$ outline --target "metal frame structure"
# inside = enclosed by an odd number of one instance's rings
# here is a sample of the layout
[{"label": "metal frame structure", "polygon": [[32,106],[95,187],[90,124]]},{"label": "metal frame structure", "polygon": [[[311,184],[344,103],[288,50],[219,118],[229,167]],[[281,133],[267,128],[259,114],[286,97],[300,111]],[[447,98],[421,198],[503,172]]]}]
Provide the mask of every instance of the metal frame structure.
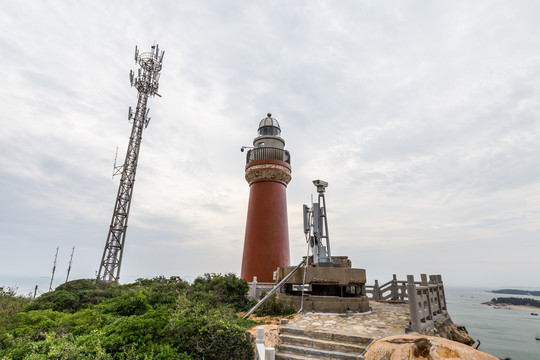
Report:
[{"label": "metal frame structure", "polygon": [[143,129],[147,127],[150,120],[147,107],[148,97],[157,95],[162,96],[157,93],[164,52],[159,50],[158,45],[153,45],[150,52],[140,53],[135,47],[135,61],[140,67],[137,74],[130,70],[130,82],[138,91],[138,99],[135,114],[129,107],[128,120],[133,122],[131,134],[124,164],[119,166],[114,166],[113,176],[121,173],[121,178],[109,231],[97,277],[97,281],[119,281],[122,260],[125,242],[128,218],[131,202],[136,171],[142,137]]},{"label": "metal frame structure", "polygon": [[[326,211],[326,205],[324,193],[328,183],[321,180],[314,180],[313,183],[316,186],[318,194],[318,202],[312,204],[311,208],[304,204],[303,207],[304,229],[309,246],[312,251],[313,264],[321,266],[331,266],[332,262],[330,243],[328,232],[328,225]],[[323,240],[325,240],[326,246],[324,246]]]}]

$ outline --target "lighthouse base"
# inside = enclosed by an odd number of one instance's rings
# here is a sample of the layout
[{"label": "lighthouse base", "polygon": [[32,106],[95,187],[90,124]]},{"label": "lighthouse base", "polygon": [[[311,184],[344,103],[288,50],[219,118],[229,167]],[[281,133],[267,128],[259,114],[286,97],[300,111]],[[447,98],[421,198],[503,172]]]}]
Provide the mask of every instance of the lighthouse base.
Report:
[{"label": "lighthouse base", "polygon": [[[364,269],[352,268],[350,260],[346,257],[333,257],[333,262],[343,267],[324,267],[309,265],[305,269],[300,269],[289,278],[276,297],[277,301],[288,306],[294,306],[297,311],[302,307],[304,311],[308,311],[328,313],[365,312],[369,311],[369,302],[365,290],[366,277]],[[276,284],[293,271],[294,267],[278,267]],[[304,293],[303,308],[302,304],[302,292]]]},{"label": "lighthouse base", "polygon": [[357,313],[362,313],[367,312],[370,310],[368,297],[364,296],[352,298],[345,298],[337,296],[320,296],[304,295],[303,306],[301,296],[281,294],[276,294],[276,301],[286,306],[293,306],[297,312],[302,308],[303,312],[328,313],[346,313],[350,311]]}]

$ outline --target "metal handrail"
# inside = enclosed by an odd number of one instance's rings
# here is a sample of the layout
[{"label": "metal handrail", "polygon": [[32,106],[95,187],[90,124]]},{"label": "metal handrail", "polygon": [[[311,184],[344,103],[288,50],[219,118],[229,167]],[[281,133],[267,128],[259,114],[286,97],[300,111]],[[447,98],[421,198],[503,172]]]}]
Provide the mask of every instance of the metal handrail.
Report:
[{"label": "metal handrail", "polygon": [[277,284],[274,287],[266,296],[257,302],[254,307],[249,310],[243,317],[245,319],[248,317],[256,310],[268,299],[278,290],[282,287],[293,274],[304,265],[306,259],[303,259],[294,269]]},{"label": "metal handrail", "polygon": [[289,151],[280,148],[270,147],[258,147],[260,148],[255,148],[248,151],[246,155],[246,164],[252,161],[259,160],[278,160],[283,161],[290,164],[290,155]]}]

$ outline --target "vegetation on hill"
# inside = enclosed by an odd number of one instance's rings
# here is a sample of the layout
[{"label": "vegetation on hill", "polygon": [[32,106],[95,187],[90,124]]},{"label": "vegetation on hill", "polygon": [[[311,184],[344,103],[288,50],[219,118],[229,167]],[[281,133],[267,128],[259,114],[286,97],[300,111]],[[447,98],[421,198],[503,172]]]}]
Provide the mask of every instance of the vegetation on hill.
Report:
[{"label": "vegetation on hill", "polygon": [[245,295],[249,289],[247,283],[232,274],[223,275],[207,274],[190,284],[177,277],[146,279],[138,279],[135,283],[123,285],[92,280],[77,280],[66,283],[34,300],[16,295],[13,291],[0,288],[0,360],[70,359],[129,360],[142,359],[154,360],[163,359],[253,359],[253,350],[245,334],[246,329],[254,325],[252,321],[243,320],[235,314],[249,305]]},{"label": "vegetation on hill", "polygon": [[497,298],[493,298],[490,303],[492,303],[500,305],[504,304],[515,305],[525,306],[538,307],[540,308],[540,301],[528,298],[505,297],[499,297]]},{"label": "vegetation on hill", "polygon": [[490,292],[501,294],[520,295],[539,296],[540,296],[540,291],[519,290],[516,289],[503,289],[499,290],[493,290]]},{"label": "vegetation on hill", "polygon": [[[277,296],[273,295],[260,306],[254,313],[258,316],[281,316],[294,314],[296,311],[294,307],[290,306],[286,306],[276,301],[276,297]],[[261,298],[265,296],[266,294],[264,291],[261,295]]]}]

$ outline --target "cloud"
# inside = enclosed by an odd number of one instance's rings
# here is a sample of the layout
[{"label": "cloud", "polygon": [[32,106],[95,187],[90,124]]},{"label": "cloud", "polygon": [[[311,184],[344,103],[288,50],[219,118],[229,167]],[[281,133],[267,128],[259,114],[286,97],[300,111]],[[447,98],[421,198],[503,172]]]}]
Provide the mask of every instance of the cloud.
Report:
[{"label": "cloud", "polygon": [[[539,186],[538,144],[540,137],[539,72],[538,3],[522,1],[509,5],[504,2],[410,4],[375,4],[317,1],[260,3],[230,2],[152,2],[121,3],[55,1],[46,5],[6,3],[0,16],[2,130],[0,134],[0,169],[2,214],[1,245],[12,253],[0,270],[7,274],[28,259],[28,273],[48,273],[54,248],[76,248],[74,274],[91,277],[99,264],[119,181],[110,179],[116,146],[119,164],[123,161],[131,127],[127,120],[127,108],[136,106],[136,90],[128,85],[129,69],[137,69],[133,61],[134,44],[145,52],[155,41],[166,51],[158,96],[149,100],[151,123],[144,132],[130,217],[123,279],[162,274],[194,275],[206,272],[239,271],[249,190],[244,178],[245,155],[237,150],[244,145],[251,145],[259,120],[271,111],[280,122],[283,136],[292,155],[293,179],[287,190],[292,259],[298,259],[306,250],[301,221],[301,205],[310,201],[313,179],[322,178],[330,183],[327,193],[332,248],[382,279],[394,273],[440,271],[457,284],[479,283],[477,273],[508,283],[518,276],[525,286],[534,282],[533,253],[537,253]],[[509,267],[522,257],[522,271],[500,271],[498,263]],[[421,265],[410,265],[422,255]]]}]

